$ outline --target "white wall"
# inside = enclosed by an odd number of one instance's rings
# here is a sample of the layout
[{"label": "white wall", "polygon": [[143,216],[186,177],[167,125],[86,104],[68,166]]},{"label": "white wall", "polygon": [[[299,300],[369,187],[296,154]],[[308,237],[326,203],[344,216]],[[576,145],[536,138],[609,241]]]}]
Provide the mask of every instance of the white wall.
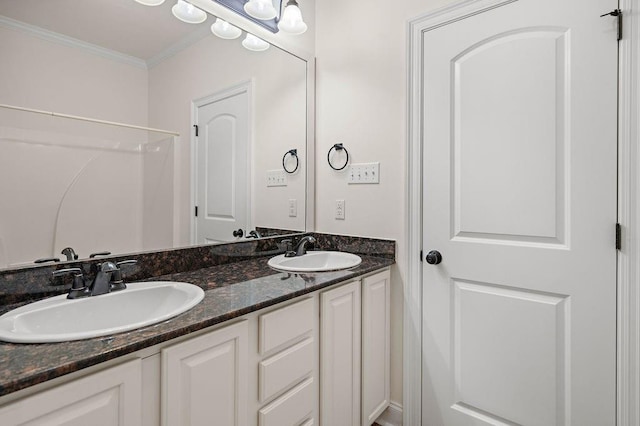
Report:
[{"label": "white wall", "polygon": [[[405,261],[405,194],[406,182],[405,159],[407,117],[406,74],[406,25],[408,20],[450,2],[446,0],[406,0],[399,2],[376,0],[325,0],[316,2],[317,116],[316,163],[317,231],[323,232],[395,239],[398,244],[398,265],[392,269],[392,339],[391,400],[397,403],[402,403],[402,349],[403,265]],[[331,170],[326,162],[327,150],[340,141],[349,151],[351,163],[368,162],[380,162],[380,185],[347,185],[346,174]],[[335,199],[345,199],[345,220],[334,220]]]}]

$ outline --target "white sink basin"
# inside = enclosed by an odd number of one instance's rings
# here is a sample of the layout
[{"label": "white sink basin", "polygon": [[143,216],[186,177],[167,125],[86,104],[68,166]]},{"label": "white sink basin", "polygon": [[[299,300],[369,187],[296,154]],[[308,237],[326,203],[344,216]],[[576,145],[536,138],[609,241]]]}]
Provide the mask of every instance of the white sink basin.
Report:
[{"label": "white sink basin", "polygon": [[284,254],[273,257],[268,262],[269,266],[279,270],[291,272],[319,272],[346,269],[359,265],[362,260],[359,256],[350,253],[331,251],[308,251],[305,255],[292,257],[285,257]]},{"label": "white sink basin", "polygon": [[31,343],[60,342],[90,338],[118,333],[161,322],[178,315],[194,307],[204,298],[204,291],[199,287],[191,284],[179,282],[159,281],[158,282],[128,283],[127,289],[103,295],[72,300],[66,299],[66,294],[46,299],[23,306],[0,316],[0,340],[17,343]]}]

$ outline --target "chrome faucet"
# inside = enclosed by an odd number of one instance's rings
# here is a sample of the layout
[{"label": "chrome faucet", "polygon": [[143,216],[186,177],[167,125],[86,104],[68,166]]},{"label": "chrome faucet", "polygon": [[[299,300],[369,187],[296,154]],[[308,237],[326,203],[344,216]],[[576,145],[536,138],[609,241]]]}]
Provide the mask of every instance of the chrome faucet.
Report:
[{"label": "chrome faucet", "polygon": [[107,261],[97,265],[96,274],[92,282],[89,287],[89,291],[91,296],[95,296],[105,294],[111,291],[112,274],[119,270],[115,263]]},{"label": "chrome faucet", "polygon": [[80,268],[69,268],[57,270],[53,272],[53,276],[56,277],[69,274],[74,276],[73,283],[67,298],[72,299],[91,296],[96,296],[115,291],[126,289],[126,286],[123,281],[120,267],[137,264],[137,260],[126,260],[115,263],[108,261],[93,266],[95,272],[95,276],[89,287],[86,284],[83,272]]},{"label": "chrome faucet", "polygon": [[312,236],[306,236],[300,239],[300,240],[292,251],[288,251],[285,255],[287,257],[301,256],[306,254],[307,250],[306,249],[307,244],[312,244],[316,243],[316,239]]}]

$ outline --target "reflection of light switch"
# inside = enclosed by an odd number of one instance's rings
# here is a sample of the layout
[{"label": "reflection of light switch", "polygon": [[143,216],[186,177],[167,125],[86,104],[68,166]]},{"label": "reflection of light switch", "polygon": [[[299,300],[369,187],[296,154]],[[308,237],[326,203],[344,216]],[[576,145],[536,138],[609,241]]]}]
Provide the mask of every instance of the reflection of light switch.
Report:
[{"label": "reflection of light switch", "polygon": [[289,202],[289,217],[297,217],[297,200],[295,199],[290,199]]}]

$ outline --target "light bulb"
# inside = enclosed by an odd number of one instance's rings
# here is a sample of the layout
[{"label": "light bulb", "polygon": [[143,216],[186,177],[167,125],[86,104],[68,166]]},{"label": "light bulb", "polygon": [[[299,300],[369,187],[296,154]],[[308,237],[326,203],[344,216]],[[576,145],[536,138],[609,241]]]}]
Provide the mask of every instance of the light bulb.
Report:
[{"label": "light bulb", "polygon": [[304,33],[307,29],[307,25],[303,20],[302,15],[296,0],[289,0],[285,8],[282,16],[278,24],[278,28],[282,31],[291,34],[295,34],[295,35]]},{"label": "light bulb", "polygon": [[149,6],[157,6],[162,4],[166,0],[134,0],[137,2],[144,5]]},{"label": "light bulb", "polygon": [[249,33],[248,32],[246,38],[242,41],[242,45],[247,49],[253,51],[263,51],[267,50],[270,46],[270,44],[263,40]]},{"label": "light bulb", "polygon": [[176,4],[172,8],[172,12],[175,17],[184,22],[194,24],[198,24],[204,22],[207,18],[207,14],[202,10],[183,0],[178,0]]},{"label": "light bulb", "polygon": [[264,20],[269,20],[274,18],[277,16],[277,12],[271,0],[251,0],[244,4],[244,9],[246,13],[253,17],[257,19]]},{"label": "light bulb", "polygon": [[234,39],[239,38],[243,31],[238,28],[219,18],[217,18],[214,24],[211,25],[211,31],[217,36],[224,39]]}]

